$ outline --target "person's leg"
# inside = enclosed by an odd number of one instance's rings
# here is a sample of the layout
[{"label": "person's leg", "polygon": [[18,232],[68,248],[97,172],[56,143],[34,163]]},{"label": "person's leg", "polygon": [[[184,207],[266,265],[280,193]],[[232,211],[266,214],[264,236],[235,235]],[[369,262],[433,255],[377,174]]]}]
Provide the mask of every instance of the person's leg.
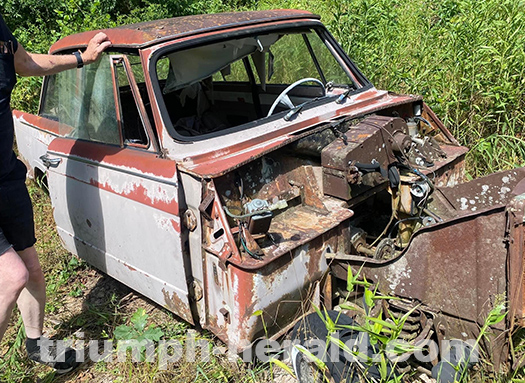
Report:
[{"label": "person's leg", "polygon": [[[57,341],[51,341],[42,336],[45,302],[46,298],[45,281],[36,250],[33,245],[30,247],[18,252],[28,271],[28,281],[25,287],[20,294],[17,303],[22,316],[27,336],[26,343],[26,348],[29,359],[48,365],[54,368],[58,374],[69,372],[79,364],[76,359],[76,351],[70,348],[61,349],[57,347]],[[41,342],[47,342],[47,344]]]},{"label": "person's leg", "polygon": [[18,297],[17,304],[22,316],[27,337],[34,339],[41,337],[42,333],[43,325],[46,296],[46,288],[44,276],[38,258],[36,250],[33,246],[18,252],[28,271],[29,276],[27,284]]},{"label": "person's leg", "polygon": [[24,288],[29,278],[29,273],[23,261],[12,247],[0,255],[0,342],[5,332],[11,316],[13,308],[21,292]]},{"label": "person's leg", "polygon": [[28,281],[25,288],[20,293],[17,301],[22,317],[28,338],[37,339],[42,335],[43,316],[45,301],[45,283],[34,245],[36,241],[34,227],[32,203],[23,178],[0,185],[0,225],[3,235],[2,243],[9,243],[18,255],[19,259],[23,262],[28,273]]}]

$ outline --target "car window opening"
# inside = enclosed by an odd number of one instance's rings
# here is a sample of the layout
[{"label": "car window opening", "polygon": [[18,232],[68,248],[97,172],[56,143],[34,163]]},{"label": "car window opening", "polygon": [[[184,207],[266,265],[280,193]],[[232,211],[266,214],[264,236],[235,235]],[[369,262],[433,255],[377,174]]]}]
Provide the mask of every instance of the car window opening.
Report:
[{"label": "car window opening", "polygon": [[[226,131],[230,128],[249,123],[268,116],[283,113],[300,105],[304,106],[314,100],[334,97],[357,87],[314,29],[297,30],[245,37],[168,53],[158,60],[156,66],[159,85],[171,124],[166,124],[174,138],[200,136],[212,133]],[[292,83],[297,85],[287,90]]]}]

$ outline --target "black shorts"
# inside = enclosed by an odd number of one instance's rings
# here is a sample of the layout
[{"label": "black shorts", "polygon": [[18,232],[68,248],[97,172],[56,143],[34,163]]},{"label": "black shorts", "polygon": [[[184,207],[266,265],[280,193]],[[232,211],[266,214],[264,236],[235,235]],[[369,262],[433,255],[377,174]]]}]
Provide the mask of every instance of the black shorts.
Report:
[{"label": "black shorts", "polygon": [[20,251],[32,246],[36,242],[34,226],[32,204],[24,180],[16,180],[7,182],[0,184],[0,255],[6,252],[12,246],[16,251]]}]

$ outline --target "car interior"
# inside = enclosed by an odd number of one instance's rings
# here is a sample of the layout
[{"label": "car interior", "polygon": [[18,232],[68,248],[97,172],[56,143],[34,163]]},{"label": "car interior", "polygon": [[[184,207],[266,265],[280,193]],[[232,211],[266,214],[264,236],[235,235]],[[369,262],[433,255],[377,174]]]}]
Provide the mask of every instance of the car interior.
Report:
[{"label": "car interior", "polygon": [[284,112],[311,101],[339,94],[356,87],[353,82],[324,44],[320,36],[313,30],[295,30],[223,41],[194,48],[167,53],[157,61],[157,75],[163,98],[175,138],[194,137],[225,130]]}]

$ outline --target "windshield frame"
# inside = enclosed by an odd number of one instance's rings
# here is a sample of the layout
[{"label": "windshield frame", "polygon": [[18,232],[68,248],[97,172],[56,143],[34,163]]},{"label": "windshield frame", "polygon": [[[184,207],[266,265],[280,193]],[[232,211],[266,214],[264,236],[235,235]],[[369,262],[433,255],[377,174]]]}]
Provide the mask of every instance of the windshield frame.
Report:
[{"label": "windshield frame", "polygon": [[[364,76],[346,54],[342,48],[321,22],[312,20],[275,25],[253,26],[245,29],[226,32],[210,36],[198,37],[183,41],[175,41],[171,44],[163,46],[152,53],[150,57],[149,74],[152,86],[163,122],[170,137],[176,142],[188,144],[218,137],[224,137],[232,133],[250,129],[273,122],[282,120],[288,111],[284,111],[221,130],[194,136],[187,136],[179,134],[176,130],[167,110],[157,73],[157,66],[158,60],[164,57],[169,53],[240,38],[255,36],[262,33],[290,32],[310,29],[317,34],[338,63],[347,74],[350,80],[355,79],[354,84],[357,88],[348,93],[349,96],[360,93],[373,88],[373,84]],[[317,99],[313,99],[304,106],[303,111],[312,108],[335,101],[338,96],[327,96]]]}]

